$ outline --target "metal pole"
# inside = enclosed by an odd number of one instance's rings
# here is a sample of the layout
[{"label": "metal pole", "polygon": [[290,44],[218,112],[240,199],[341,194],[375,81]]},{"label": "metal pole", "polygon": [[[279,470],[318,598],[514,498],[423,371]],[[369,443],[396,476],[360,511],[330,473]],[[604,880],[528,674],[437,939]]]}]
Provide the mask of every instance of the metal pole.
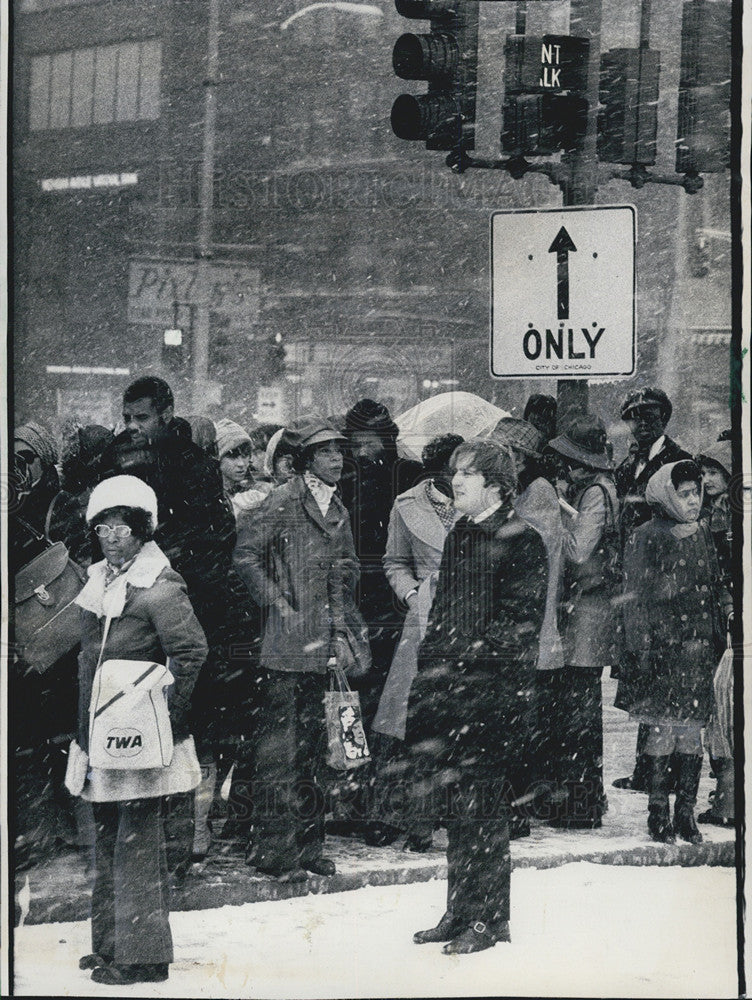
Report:
[{"label": "metal pole", "polygon": [[[586,37],[590,40],[589,53],[587,94],[588,114],[586,130],[582,149],[568,156],[562,185],[564,206],[594,205],[597,192],[597,134],[600,79],[600,45],[602,10],[602,0],[571,0],[570,17],[570,31],[573,36]],[[587,379],[560,379],[557,385],[557,425],[561,432],[573,416],[587,411],[589,398]]]},{"label": "metal pole", "polygon": [[198,296],[195,309],[192,342],[192,391],[194,412],[200,412],[204,408],[208,377],[210,319],[209,315],[212,247],[215,153],[217,98],[216,91],[219,57],[219,0],[209,0],[208,39],[206,62],[203,139],[203,151],[200,184],[200,212],[196,247]]}]

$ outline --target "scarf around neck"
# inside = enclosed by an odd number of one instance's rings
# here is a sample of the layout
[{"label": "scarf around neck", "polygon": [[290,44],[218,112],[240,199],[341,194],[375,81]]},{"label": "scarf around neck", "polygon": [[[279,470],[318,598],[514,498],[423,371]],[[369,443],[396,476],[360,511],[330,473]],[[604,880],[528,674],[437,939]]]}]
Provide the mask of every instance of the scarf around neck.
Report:
[{"label": "scarf around neck", "polygon": [[303,475],[304,481],[321,511],[322,516],[326,516],[333,496],[336,490],[336,485],[332,486],[326,483],[307,469]]},{"label": "scarf around neck", "polygon": [[149,541],[144,544],[126,569],[113,577],[108,570],[108,564],[105,559],[89,567],[88,572],[89,579],[76,599],[75,603],[99,617],[120,617],[124,608],[128,585],[145,589],[149,589],[155,582],[163,570],[170,567],[170,562],[155,542]]}]

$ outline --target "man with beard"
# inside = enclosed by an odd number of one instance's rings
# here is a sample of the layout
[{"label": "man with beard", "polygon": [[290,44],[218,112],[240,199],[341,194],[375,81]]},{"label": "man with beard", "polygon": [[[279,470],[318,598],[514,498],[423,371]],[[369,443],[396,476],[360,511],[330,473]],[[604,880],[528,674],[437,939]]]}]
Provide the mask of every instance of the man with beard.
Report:
[{"label": "man with beard", "polygon": [[[341,483],[342,499],[350,515],[355,548],[361,567],[358,605],[368,627],[373,664],[370,673],[352,684],[360,693],[363,721],[366,731],[370,730],[404,622],[405,606],[396,599],[385,573],[382,560],[386,550],[390,515],[396,497],[415,485],[422,472],[421,463],[397,458],[396,442],[399,430],[385,405],[370,399],[361,399],[346,413],[344,433],[348,441],[351,461]],[[365,823],[366,843],[378,845],[391,842],[400,833],[397,829],[380,824]],[[357,807],[358,811],[364,808],[362,801]]]},{"label": "man with beard", "polygon": [[[664,433],[672,413],[672,405],[666,393],[659,389],[646,387],[629,394],[621,409],[621,418],[629,423],[634,441],[627,456],[615,471],[614,480],[618,497],[622,506],[621,521],[621,543],[623,548],[636,528],[651,519],[651,508],[644,498],[647,484],[655,472],[664,465],[692,457]],[[613,787],[638,791],[648,791],[648,779],[650,760],[643,752],[648,736],[648,727],[641,724],[638,731],[635,766],[632,776],[616,779]]]}]

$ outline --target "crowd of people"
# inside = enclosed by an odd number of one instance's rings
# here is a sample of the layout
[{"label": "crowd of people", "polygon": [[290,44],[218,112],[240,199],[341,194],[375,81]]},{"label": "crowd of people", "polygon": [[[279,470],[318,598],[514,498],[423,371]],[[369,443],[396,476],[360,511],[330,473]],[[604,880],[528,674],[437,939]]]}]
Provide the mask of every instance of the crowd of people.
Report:
[{"label": "crowd of people", "polygon": [[[716,682],[731,615],[731,444],[725,431],[693,457],[665,434],[673,407],[663,390],[646,387],[630,393],[620,410],[633,438],[628,456],[615,468],[604,422],[592,413],[579,414],[557,435],[555,399],[531,396],[521,418],[505,417],[484,437],[465,440],[450,429],[426,444],[419,462],[399,454],[397,425],[383,403],[362,398],[344,415],[304,414],[284,427],[175,415],[172,390],[160,377],[144,376],[126,388],[119,428],[66,426],[61,441],[36,421],[16,428],[10,564],[17,581],[59,542],[82,573],[73,634],[53,666],[36,667],[16,637],[12,704],[34,706],[14,728],[15,864],[24,868],[62,842],[93,851],[92,952],[80,961],[97,982],[119,985],[167,978],[172,952],[166,895],[219,840],[240,846],[246,863],[270,878],[293,883],[335,874],[335,861],[325,853],[326,833],[356,837],[375,847],[400,842],[408,851],[428,851],[440,824],[448,830],[447,910],[437,927],[416,933],[415,942],[443,941],[448,954],[475,952],[509,939],[510,839],[529,835],[531,820],[583,831],[601,826],[609,803],[603,781],[602,671],[619,679],[616,704],[639,722],[634,772],[613,784],[648,793],[647,828],[654,841],[702,841],[697,822],[734,825],[734,777],[729,685]],[[173,680],[167,697],[175,752],[163,770],[115,771],[87,765],[92,685],[103,660],[167,661]],[[335,667],[357,694],[371,762],[338,772],[323,762],[327,739],[323,704]],[[695,818],[705,727],[717,788],[711,807]],[[70,795],[73,752],[84,760],[76,795]],[[44,604],[46,579],[29,593]]]}]

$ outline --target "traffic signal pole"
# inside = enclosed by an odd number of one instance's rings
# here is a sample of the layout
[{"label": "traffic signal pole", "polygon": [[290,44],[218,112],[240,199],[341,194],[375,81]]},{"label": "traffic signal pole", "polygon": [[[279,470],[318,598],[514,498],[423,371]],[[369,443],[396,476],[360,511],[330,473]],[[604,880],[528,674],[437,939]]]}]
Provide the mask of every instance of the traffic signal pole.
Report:
[{"label": "traffic signal pole", "polygon": [[[562,171],[559,177],[564,206],[582,206],[594,204],[598,188],[597,183],[598,159],[597,155],[602,7],[602,0],[571,0],[570,15],[570,35],[589,38],[589,50],[586,98],[588,103],[587,125],[580,149],[563,155]],[[587,411],[589,399],[588,381],[584,379],[559,379],[557,385],[557,424],[559,432],[563,431],[573,416]]]},{"label": "traffic signal pole", "polygon": [[200,207],[195,254],[196,259],[198,296],[193,315],[191,351],[192,400],[194,412],[201,413],[205,410],[209,362],[211,261],[212,249],[217,100],[216,90],[219,60],[219,0],[209,0],[208,9],[206,72],[204,86],[203,148],[200,181]]}]

